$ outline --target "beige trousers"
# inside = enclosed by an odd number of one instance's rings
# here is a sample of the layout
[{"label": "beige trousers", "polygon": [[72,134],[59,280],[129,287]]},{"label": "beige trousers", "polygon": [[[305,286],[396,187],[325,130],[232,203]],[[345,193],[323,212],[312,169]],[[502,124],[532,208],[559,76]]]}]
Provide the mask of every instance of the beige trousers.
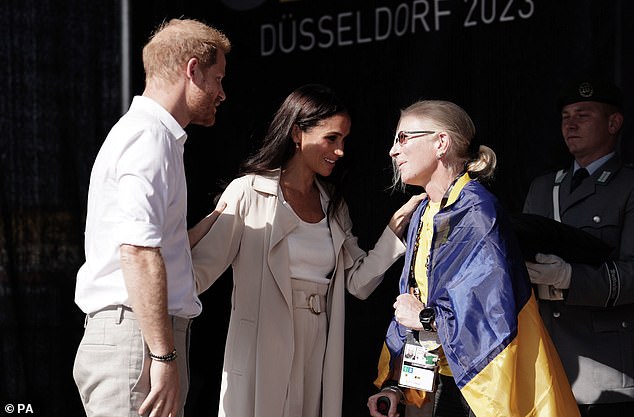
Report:
[{"label": "beige trousers", "polygon": [[[149,376],[150,364],[148,352],[133,312],[128,308],[121,306],[113,306],[86,316],[85,331],[76,356],[73,373],[87,417],[139,417],[138,410],[150,391],[150,380]],[[189,384],[188,360],[190,320],[172,316],[172,320],[176,349],[178,353],[177,361],[180,380],[181,409],[177,417],[182,417]]]},{"label": "beige trousers", "polygon": [[294,355],[292,360],[291,377],[284,417],[321,417],[322,380],[324,357],[327,339],[328,319],[326,311],[326,296],[328,289],[328,285],[294,279],[292,279],[294,324]]}]

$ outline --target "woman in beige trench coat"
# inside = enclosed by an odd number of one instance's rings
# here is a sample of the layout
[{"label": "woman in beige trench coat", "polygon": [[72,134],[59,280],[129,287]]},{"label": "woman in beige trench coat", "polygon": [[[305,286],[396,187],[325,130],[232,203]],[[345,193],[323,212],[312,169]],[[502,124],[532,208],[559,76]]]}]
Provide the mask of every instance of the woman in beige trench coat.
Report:
[{"label": "woman in beige trench coat", "polygon": [[[309,85],[295,90],[284,102],[276,114],[259,152],[243,164],[243,176],[230,183],[220,200],[226,207],[213,226],[206,219],[189,231],[198,292],[204,292],[231,264],[233,272],[232,310],[226,343],[219,410],[219,416],[240,417],[340,417],[342,401],[344,338],[344,290],[363,300],[380,284],[386,270],[403,254],[405,248],[400,238],[420,197],[414,197],[395,213],[373,250],[366,254],[356,243],[346,205],[333,187],[319,179],[330,176],[337,160],[343,156],[343,142],[350,129],[350,119],[345,108],[328,87]],[[329,259],[328,265],[320,266],[330,272],[312,282],[296,279],[297,271],[310,271],[298,259],[318,260]],[[314,240],[326,233],[332,241],[305,244],[307,237]],[[322,229],[312,229],[302,235],[302,228],[318,227]],[[305,287],[318,289],[312,295]]]}]

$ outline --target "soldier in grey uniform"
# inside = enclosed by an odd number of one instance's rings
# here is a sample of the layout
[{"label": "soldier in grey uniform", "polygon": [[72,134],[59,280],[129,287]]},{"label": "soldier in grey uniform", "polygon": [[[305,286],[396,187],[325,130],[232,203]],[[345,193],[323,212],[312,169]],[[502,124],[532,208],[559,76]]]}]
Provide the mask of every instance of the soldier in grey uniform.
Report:
[{"label": "soldier in grey uniform", "polygon": [[535,262],[526,262],[531,280],[537,287],[541,315],[557,348],[583,416],[634,415],[634,169],[623,164],[617,152],[617,141],[623,122],[621,91],[611,83],[590,81],[582,81],[563,91],[558,103],[562,117],[561,130],[568,149],[575,161],[566,169],[536,178],[531,185],[524,207],[524,212],[545,216],[580,229],[602,240],[614,248],[609,258],[599,264],[570,263],[552,254],[537,254]]}]

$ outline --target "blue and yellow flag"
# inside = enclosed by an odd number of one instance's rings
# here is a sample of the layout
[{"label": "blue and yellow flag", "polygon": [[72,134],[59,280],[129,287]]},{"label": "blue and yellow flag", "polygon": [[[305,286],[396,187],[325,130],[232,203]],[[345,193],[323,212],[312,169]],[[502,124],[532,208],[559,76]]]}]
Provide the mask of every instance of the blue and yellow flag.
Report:
[{"label": "blue and yellow flag", "polygon": [[[569,417],[579,416],[579,411],[557,353],[540,317],[522,256],[512,231],[496,199],[481,185],[474,181],[458,181],[455,194],[434,218],[434,235],[429,257],[428,306],[435,309],[439,338],[455,381],[476,416],[512,416]],[[379,365],[379,374],[374,384],[380,387],[398,366],[407,330],[393,319],[389,327]],[[408,292],[409,265],[412,261],[412,245],[408,244],[404,269],[400,282],[400,293]],[[424,201],[413,216],[408,233],[408,243],[415,241],[419,221],[427,202]],[[411,403],[421,405],[425,397],[409,389],[405,398]]]}]

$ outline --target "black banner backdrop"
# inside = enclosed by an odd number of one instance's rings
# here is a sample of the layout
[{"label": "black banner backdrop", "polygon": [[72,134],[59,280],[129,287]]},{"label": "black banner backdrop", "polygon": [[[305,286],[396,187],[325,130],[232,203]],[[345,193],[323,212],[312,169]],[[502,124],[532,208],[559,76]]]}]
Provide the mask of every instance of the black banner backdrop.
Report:
[{"label": "black banner backdrop", "polygon": [[0,8],[0,55],[2,59],[0,113],[0,295],[0,415],[27,414],[38,416],[80,416],[83,410],[71,376],[74,352],[82,334],[83,317],[73,302],[75,272],[83,260],[83,234],[88,178],[95,155],[108,130],[119,114],[119,59],[120,41],[119,10],[114,3],[46,0],[6,0]]},{"label": "black banner backdrop", "polygon": [[[500,164],[492,189],[509,211],[520,211],[529,182],[537,174],[570,162],[561,138],[554,99],[562,84],[583,74],[614,79],[626,92],[624,158],[632,161],[631,127],[634,57],[631,2],[614,0],[386,0],[382,1],[236,0],[181,2],[144,0],[131,2],[132,95],[144,89],[140,50],[151,30],[164,19],[183,16],[201,19],[224,30],[233,42],[225,83],[228,99],[220,108],[216,127],[187,129],[186,164],[189,188],[189,221],[195,222],[213,207],[212,199],[235,174],[239,162],[256,147],[276,107],[289,92],[303,83],[318,82],[330,85],[346,98],[352,110],[352,132],[345,148],[349,182],[345,193],[361,244],[369,249],[405,196],[388,192],[391,175],[388,153],[400,109],[420,98],[450,99],[465,108],[476,122],[478,140],[496,150]],[[0,143],[0,231],[0,403],[41,416],[83,415],[71,373],[74,353],[82,331],[83,316],[73,302],[75,272],[83,260],[83,227],[88,179],[93,159],[109,128],[120,115],[120,2],[9,1],[0,11],[1,54],[5,61],[0,117],[3,136]],[[365,402],[370,393],[383,334],[390,317],[401,263],[395,264],[374,294],[364,302],[348,297],[344,416],[367,416]],[[187,407],[188,416],[215,416],[232,280],[228,274],[203,296],[204,312],[194,323],[192,340],[191,389]]]}]

